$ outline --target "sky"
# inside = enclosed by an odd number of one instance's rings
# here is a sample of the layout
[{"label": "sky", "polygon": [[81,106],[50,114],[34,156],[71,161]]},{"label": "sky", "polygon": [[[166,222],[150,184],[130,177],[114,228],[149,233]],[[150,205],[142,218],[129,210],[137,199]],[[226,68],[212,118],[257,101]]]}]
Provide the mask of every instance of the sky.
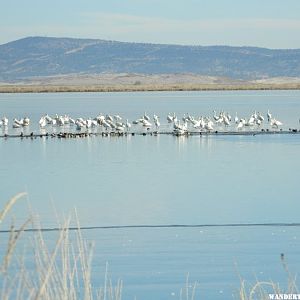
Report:
[{"label": "sky", "polygon": [[0,44],[29,36],[40,36],[86,38],[104,39],[121,41],[197,45],[253,46],[271,48],[300,48],[300,0],[176,0],[48,0],[1,0],[0,21]]}]

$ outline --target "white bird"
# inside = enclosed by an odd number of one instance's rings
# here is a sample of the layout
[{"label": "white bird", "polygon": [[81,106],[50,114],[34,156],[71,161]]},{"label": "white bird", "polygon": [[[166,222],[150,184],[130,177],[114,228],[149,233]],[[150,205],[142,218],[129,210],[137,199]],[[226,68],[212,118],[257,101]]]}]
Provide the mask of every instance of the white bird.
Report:
[{"label": "white bird", "polygon": [[239,119],[237,115],[237,111],[234,119],[234,120],[237,125],[239,121]]},{"label": "white bird", "polygon": [[259,117],[258,116],[256,110],[255,110],[252,116],[253,116],[255,120]]},{"label": "white bird", "polygon": [[110,129],[111,127],[111,125],[105,120],[103,120],[102,124],[106,130]]},{"label": "white bird", "polygon": [[264,117],[262,116],[260,112],[258,112],[257,117],[257,119],[261,121],[262,123],[264,121]]},{"label": "white bird", "polygon": [[127,131],[129,131],[131,127],[131,125],[128,120],[127,118],[126,123],[126,125],[125,123]]},{"label": "white bird", "polygon": [[52,120],[53,120],[47,113],[44,117],[46,120],[48,124],[52,124]]},{"label": "white bird", "polygon": [[278,120],[277,120],[274,118],[273,117],[270,121],[270,125],[273,127],[279,128],[278,127],[283,125],[283,123]]},{"label": "white bird", "polygon": [[272,115],[269,111],[269,109],[267,113],[268,122],[270,122],[272,118]]},{"label": "white bird", "polygon": [[116,128],[116,125],[111,121],[110,120],[106,120],[106,124],[107,122],[113,130],[114,129]]},{"label": "white bird", "polygon": [[99,114],[95,119],[99,125],[102,125],[102,123],[105,119],[105,116],[101,114]]},{"label": "white bird", "polygon": [[150,118],[146,113],[145,111],[144,114],[143,118],[148,121],[150,121]]},{"label": "white bird", "polygon": [[18,120],[18,119],[15,118],[14,120],[14,124],[16,124],[22,126],[23,126],[23,119]]},{"label": "white bird", "polygon": [[75,125],[76,123],[76,130],[81,130],[82,127],[83,129],[84,125],[84,124],[78,120],[77,119]]},{"label": "white bird", "polygon": [[254,126],[255,124],[255,119],[253,115],[251,115],[249,119],[244,125],[247,126]]},{"label": "white bird", "polygon": [[47,124],[46,118],[45,117],[41,117],[39,121],[39,126],[42,128],[44,128]]},{"label": "white bird", "polygon": [[75,124],[75,120],[71,118],[69,118],[69,122],[71,125]]},{"label": "white bird", "polygon": [[113,122],[113,117],[109,115],[106,115],[105,119],[106,117],[106,120],[108,120],[112,122]]},{"label": "white bird", "polygon": [[238,130],[242,129],[244,125],[244,122],[241,120],[243,119],[241,119],[238,124],[237,127]]},{"label": "white bird", "polygon": [[204,125],[204,129],[210,131],[214,130],[213,129],[213,123],[209,118],[205,118],[207,119],[207,122],[202,125]]},{"label": "white bird", "polygon": [[178,120],[177,116],[176,116],[174,112],[173,118],[173,122],[177,122]]},{"label": "white bird", "polygon": [[14,119],[14,122],[12,126],[14,128],[19,128],[23,126],[23,119],[20,120]]},{"label": "white bird", "polygon": [[23,120],[23,126],[29,126],[30,123],[30,119],[27,117],[26,116]]},{"label": "white bird", "polygon": [[194,120],[193,123],[192,122],[194,128],[197,129],[201,129],[202,128],[202,124],[201,120]]},{"label": "white bird", "polygon": [[216,111],[215,110],[213,111],[214,113],[213,117],[215,121],[218,121],[220,118],[221,117],[216,115]]},{"label": "white bird", "polygon": [[119,132],[123,132],[125,128],[125,124],[122,123],[122,125],[118,125],[116,126],[116,130]]},{"label": "white bird", "polygon": [[154,123],[156,127],[157,130],[160,126],[159,118],[158,117],[154,119]]},{"label": "white bird", "polygon": [[118,121],[122,120],[122,117],[119,115],[114,115],[115,120]]},{"label": "white bird", "polygon": [[207,123],[204,128],[209,131],[212,131],[213,129],[212,125],[209,123]]},{"label": "white bird", "polygon": [[3,121],[1,123],[3,124],[1,125],[5,127],[8,126],[8,119],[5,117],[3,117],[1,121]]},{"label": "white bird", "polygon": [[65,123],[64,117],[60,116],[56,119],[58,125],[61,126],[63,126]]},{"label": "white bird", "polygon": [[62,118],[64,122],[64,124],[69,124],[70,122],[70,117],[66,115],[65,115],[63,116],[62,117]]},{"label": "white bird", "polygon": [[172,123],[173,121],[173,116],[170,114],[168,114],[167,119],[168,123]]},{"label": "white bird", "polygon": [[183,122],[188,121],[189,121],[189,118],[184,114],[182,118],[182,120]]},{"label": "white bird", "polygon": [[223,121],[225,125],[225,126],[229,126],[230,124],[229,118],[225,115],[223,117]]},{"label": "white bird", "polygon": [[142,125],[145,127],[151,127],[152,125],[148,120],[144,119]]},{"label": "white bird", "polygon": [[176,121],[178,122],[174,122],[173,128],[174,127],[173,133],[177,135],[182,135],[186,133],[187,131],[187,122],[186,120],[182,126],[180,123],[180,121]]},{"label": "white bird", "polygon": [[92,125],[92,120],[91,119],[87,119],[85,123],[87,124],[85,124],[86,128],[90,128]]},{"label": "white bird", "polygon": [[97,127],[98,124],[96,120],[91,120],[91,126],[93,127]]}]

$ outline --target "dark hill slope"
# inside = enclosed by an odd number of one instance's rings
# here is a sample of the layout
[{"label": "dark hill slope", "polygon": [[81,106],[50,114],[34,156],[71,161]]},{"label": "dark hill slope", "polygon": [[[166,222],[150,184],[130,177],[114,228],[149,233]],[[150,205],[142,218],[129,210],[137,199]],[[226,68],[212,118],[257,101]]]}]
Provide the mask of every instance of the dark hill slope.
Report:
[{"label": "dark hill slope", "polygon": [[250,47],[206,46],[186,46],[120,42],[88,39],[55,38],[39,37],[30,37],[0,45],[0,80],[13,80],[35,76],[44,76],[77,73],[91,74],[107,72],[112,73],[142,73],[146,74],[183,73],[191,73],[214,76],[224,76],[236,79],[257,79],[267,77],[300,77],[300,49],[288,50],[278,50]]}]

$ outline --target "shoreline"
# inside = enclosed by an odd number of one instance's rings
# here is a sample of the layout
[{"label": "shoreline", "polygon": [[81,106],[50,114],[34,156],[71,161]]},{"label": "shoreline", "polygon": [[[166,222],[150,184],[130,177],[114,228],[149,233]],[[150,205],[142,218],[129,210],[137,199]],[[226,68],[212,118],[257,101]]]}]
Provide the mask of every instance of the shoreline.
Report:
[{"label": "shoreline", "polygon": [[72,92],[138,92],[170,91],[230,91],[265,90],[300,90],[300,83],[280,83],[276,84],[202,84],[164,84],[156,85],[150,84],[132,85],[0,85],[0,93],[49,93]]}]

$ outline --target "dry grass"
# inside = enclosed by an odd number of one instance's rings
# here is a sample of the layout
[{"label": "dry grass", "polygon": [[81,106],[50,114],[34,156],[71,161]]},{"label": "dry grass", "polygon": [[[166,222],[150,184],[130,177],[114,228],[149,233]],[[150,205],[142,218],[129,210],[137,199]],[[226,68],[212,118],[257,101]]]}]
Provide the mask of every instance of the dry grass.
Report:
[{"label": "dry grass", "polygon": [[[121,300],[123,285],[121,279],[114,286],[108,276],[108,265],[106,265],[103,287],[97,288],[91,278],[92,264],[93,244],[87,242],[83,237],[78,220],[77,213],[75,213],[75,219],[77,223],[77,230],[71,234],[68,229],[71,219],[66,219],[60,227],[53,247],[49,246],[44,237],[43,232],[39,229],[31,234],[20,238],[29,225],[35,229],[41,228],[38,222],[29,217],[17,230],[12,223],[6,242],[6,251],[0,262],[0,299],[5,300],[14,299],[19,300],[23,299],[64,300],[75,300],[79,299],[90,300],[96,299],[101,300]],[[264,300],[269,299],[269,293],[279,294],[286,293],[286,294],[299,293],[296,283],[296,279],[290,272],[282,254],[281,259],[282,265],[287,274],[288,284],[286,291],[282,290],[279,285],[271,281],[264,282],[260,281],[249,285],[241,278],[238,300]],[[180,292],[180,300],[194,300],[199,298],[196,296],[197,284],[189,284],[189,276],[187,275],[185,287]],[[7,202],[0,214],[0,224],[19,198],[24,197],[27,193],[20,193]],[[18,248],[25,245],[30,247],[20,256],[16,250],[17,243],[21,244]],[[3,235],[1,239],[3,244]]]},{"label": "dry grass", "polygon": [[[12,223],[6,242],[7,249],[0,263],[0,280],[1,284],[0,291],[0,299],[5,300],[14,299],[19,300],[23,299],[68,300],[75,300],[79,299],[90,300],[94,299],[107,300],[120,300],[122,293],[122,282],[120,279],[114,287],[111,280],[108,277],[108,271],[106,267],[104,285],[102,288],[94,288],[92,283],[91,274],[93,245],[85,241],[81,233],[79,223],[77,220],[77,230],[71,235],[69,231],[70,218],[64,221],[62,225],[55,241],[55,245],[51,248],[47,243],[41,230],[25,236],[21,239],[22,233],[24,236],[24,231],[29,225],[35,229],[40,228],[37,221],[29,218],[17,230]],[[17,195],[8,202],[0,213],[0,220],[3,220],[5,216],[13,206],[18,199],[25,195],[25,193]],[[20,244],[18,249],[25,245],[27,249],[25,253],[21,255],[16,250],[17,243]],[[3,235],[1,238],[3,244]]]},{"label": "dry grass", "polygon": [[240,300],[270,300],[269,294],[300,294],[296,284],[296,277],[290,272],[286,262],[283,255],[281,258],[282,265],[287,275],[288,285],[286,289],[282,289],[279,284],[272,281],[258,281],[255,283],[247,286],[244,280],[241,280],[241,284],[240,288],[239,297]]},{"label": "dry grass", "polygon": [[140,84],[122,85],[118,84],[114,85],[0,85],[0,93],[43,93],[66,92],[130,92],[153,91],[208,91],[253,90],[300,90],[300,83],[282,83],[274,84],[252,83],[246,84],[248,83],[229,85],[231,84],[193,84],[183,83],[181,84]]},{"label": "dry grass", "polygon": [[268,300],[270,299],[269,294],[299,294],[299,292],[296,285],[295,284],[295,279],[292,279],[292,281],[289,281],[288,288],[284,291],[278,284],[271,281],[258,281],[254,284],[247,286],[245,282],[243,281],[242,280],[241,285],[239,293],[239,299],[242,300]]}]

